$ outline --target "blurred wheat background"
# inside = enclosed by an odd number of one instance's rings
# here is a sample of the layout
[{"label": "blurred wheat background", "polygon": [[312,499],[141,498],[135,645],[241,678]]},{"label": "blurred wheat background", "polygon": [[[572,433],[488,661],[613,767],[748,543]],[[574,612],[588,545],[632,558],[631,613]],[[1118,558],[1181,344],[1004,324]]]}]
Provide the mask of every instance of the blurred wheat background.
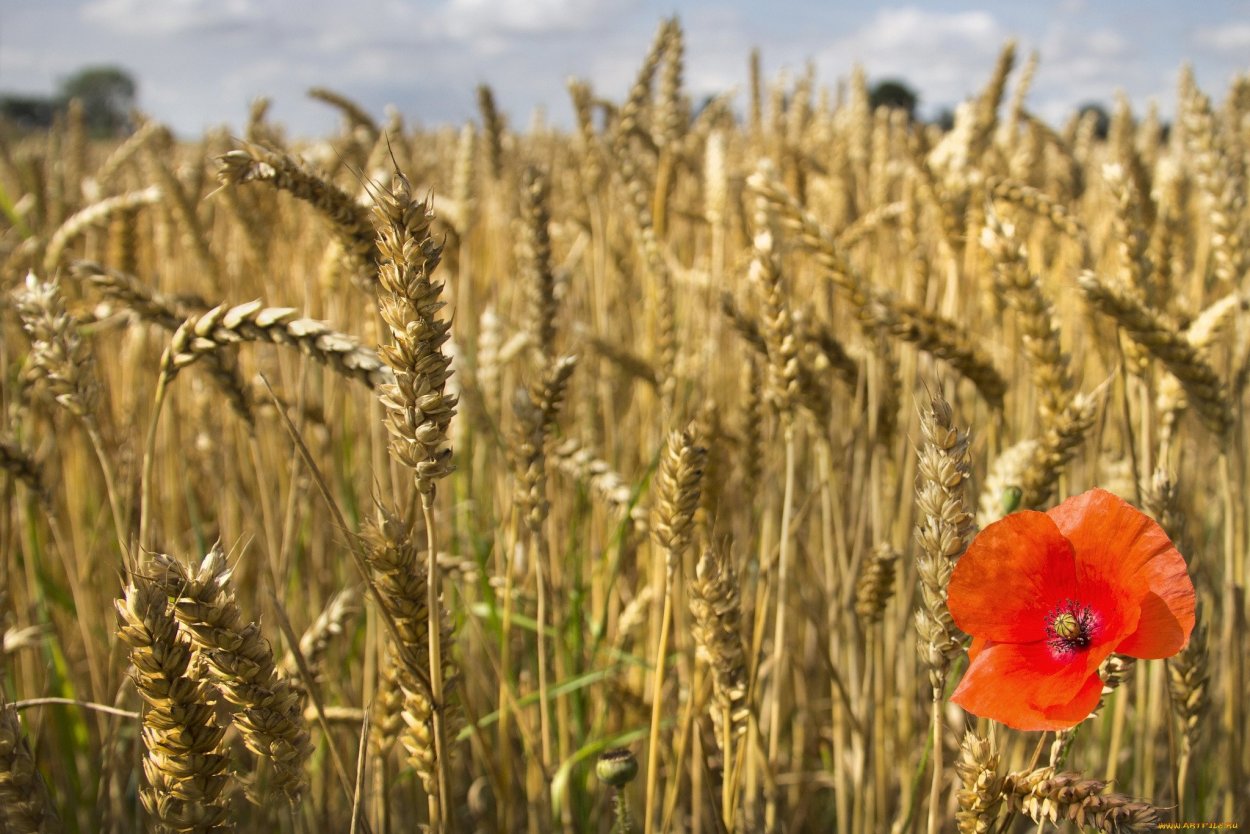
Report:
[{"label": "blurred wheat background", "polygon": [[[291,143],[258,100],[243,137],[214,132],[186,142],[146,117],[124,142],[89,141],[75,106],[51,131],[1,139],[0,626],[0,831],[169,831],[885,831],[1148,830],[1165,821],[1250,823],[1246,629],[1249,501],[1245,410],[1250,364],[1246,183],[1250,168],[1250,76],[1205,93],[1182,71],[1173,125],[1119,103],[1103,136],[1094,114],[1048,125],[1023,106],[1037,62],[1008,45],[948,131],[871,103],[863,72],[833,91],[809,76],[767,81],[754,55],[746,114],[718,97],[695,110],[683,87],[683,30],[664,20],[624,101],[570,81],[576,129],[508,125],[483,86],[477,122],[434,131],[381,121],[329,89],[311,93],[343,114],[343,131],[315,143]],[[1168,661],[1108,660],[1097,714],[1067,733],[1021,733],[974,718],[945,702],[966,664],[966,642],[944,608],[950,568],[975,530],[1017,508],[1045,508],[1098,485],[1153,514],[1188,558],[1200,601],[1199,625],[1185,651]]]}]

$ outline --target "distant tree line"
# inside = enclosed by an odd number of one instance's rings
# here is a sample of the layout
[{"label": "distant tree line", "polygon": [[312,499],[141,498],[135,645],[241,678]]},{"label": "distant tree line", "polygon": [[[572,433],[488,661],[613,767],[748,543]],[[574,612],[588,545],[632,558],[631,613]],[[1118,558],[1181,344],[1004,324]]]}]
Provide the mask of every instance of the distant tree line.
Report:
[{"label": "distant tree line", "polygon": [[130,114],[136,103],[137,84],[129,73],[115,66],[86,67],[60,82],[56,95],[50,96],[0,94],[0,121],[23,130],[47,129],[74,98],[82,103],[85,124],[91,134],[98,137],[118,136],[131,128]]}]

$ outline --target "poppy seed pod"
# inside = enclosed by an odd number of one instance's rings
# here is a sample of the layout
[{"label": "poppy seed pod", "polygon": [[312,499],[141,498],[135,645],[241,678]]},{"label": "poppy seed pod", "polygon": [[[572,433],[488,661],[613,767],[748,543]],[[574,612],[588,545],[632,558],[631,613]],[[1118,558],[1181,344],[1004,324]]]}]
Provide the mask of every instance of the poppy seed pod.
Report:
[{"label": "poppy seed pod", "polygon": [[634,779],[638,771],[638,764],[634,753],[626,748],[613,748],[600,755],[596,764],[596,775],[600,781],[612,787],[622,788]]}]

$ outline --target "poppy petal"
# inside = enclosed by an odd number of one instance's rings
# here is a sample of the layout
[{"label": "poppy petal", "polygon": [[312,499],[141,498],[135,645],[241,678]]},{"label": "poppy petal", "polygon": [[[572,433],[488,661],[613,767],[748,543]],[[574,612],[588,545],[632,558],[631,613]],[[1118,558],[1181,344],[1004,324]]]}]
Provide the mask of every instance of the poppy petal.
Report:
[{"label": "poppy petal", "polygon": [[1104,686],[1103,680],[1095,673],[1090,676],[1074,699],[1067,704],[1043,709],[1042,712],[1046,719],[1058,725],[1047,729],[1065,729],[1076,725],[1089,716],[1096,707],[1101,697]]},{"label": "poppy petal", "polygon": [[1174,598],[1169,600],[1152,591],[1147,594],[1141,605],[1141,613],[1138,626],[1134,632],[1118,644],[1116,652],[1140,659],[1159,659],[1171,657],[1180,651],[1186,643],[1195,623],[1193,591],[1187,600]]},{"label": "poppy petal", "polygon": [[1128,624],[1131,618],[1125,608],[1138,607],[1141,613],[1115,650],[1139,658],[1163,658],[1173,655],[1182,648],[1194,626],[1194,590],[1183,558],[1163,530],[1154,520],[1111,493],[1101,489],[1094,489],[1064,502],[1047,513],[1072,545],[1076,554],[1077,576],[1080,584],[1112,589]]},{"label": "poppy petal", "polygon": [[1020,730],[1045,730],[1070,728],[1087,716],[1097,702],[1097,696],[1091,701],[1089,695],[1099,665],[1111,652],[1111,646],[1095,646],[1075,656],[1057,658],[1045,642],[1025,644],[1000,643],[983,646],[972,661],[950,700],[973,714],[992,719]]},{"label": "poppy petal", "polygon": [[967,633],[997,642],[1029,643],[1045,639],[1046,617],[1061,601],[1077,596],[1074,550],[1054,522],[1044,513],[1020,510],[988,526],[977,535],[955,565],[948,586],[948,607],[956,624]]}]

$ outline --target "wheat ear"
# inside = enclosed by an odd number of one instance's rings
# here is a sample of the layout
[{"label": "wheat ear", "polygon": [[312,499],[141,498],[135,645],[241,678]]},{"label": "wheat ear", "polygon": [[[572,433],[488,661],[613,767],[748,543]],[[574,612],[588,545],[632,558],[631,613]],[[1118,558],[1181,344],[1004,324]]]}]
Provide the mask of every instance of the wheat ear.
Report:
[{"label": "wheat ear", "polygon": [[748,179],[749,187],[771,205],[784,225],[795,234],[799,244],[811,253],[830,279],[845,292],[861,319],[921,348],[948,362],[973,383],[992,406],[1000,407],[1008,384],[984,352],[976,346],[967,330],[957,323],[917,306],[896,299],[886,291],[867,286],[840,254],[834,236],[808,212],[775,179],[768,166],[764,166]]},{"label": "wheat ear", "polygon": [[437,776],[435,790],[429,792],[431,825],[446,830],[451,818],[443,655],[441,580],[437,557],[436,517],[434,511],[436,483],[454,472],[449,427],[457,406],[457,397],[447,391],[451,361],[443,346],[450,339],[451,322],[439,316],[443,286],[431,276],[441,260],[441,249],[430,234],[431,204],[414,198],[408,180],[396,170],[391,190],[378,195],[374,211],[378,230],[379,269],[378,302],[380,314],[390,333],[391,341],[380,348],[381,356],[394,374],[394,382],[383,385],[378,392],[391,438],[390,450],[393,457],[412,471],[416,490],[420,497],[427,538],[426,590],[427,636],[429,651],[429,695],[433,706],[432,724]]},{"label": "wheat ear", "polygon": [[699,505],[703,472],[707,454],[692,426],[685,430],[672,432],[669,436],[661,460],[655,487],[651,532],[658,551],[664,558],[664,569],[656,572],[655,581],[663,606],[658,644],[656,649],[652,693],[652,705],[646,774],[645,832],[653,831],[659,773],[660,745],[659,741],[661,718],[663,710],[663,687],[673,606],[672,587],[684,553],[691,543],[694,531],[694,517]]},{"label": "wheat ear", "polygon": [[262,637],[258,624],[245,621],[236,601],[231,579],[233,573],[219,544],[214,546],[195,571],[163,553],[153,556],[153,580],[173,601],[173,613],[205,662],[206,673],[233,710],[232,721],[241,734],[249,750],[271,764],[277,785],[292,802],[298,801],[306,783],[304,767],[313,749],[304,717],[301,691],[277,669],[270,644]]},{"label": "wheat ear", "polygon": [[943,730],[942,701],[951,662],[961,650],[963,636],[955,624],[946,604],[947,587],[955,561],[963,551],[976,528],[965,493],[965,484],[971,475],[969,460],[969,434],[955,427],[951,406],[939,395],[934,395],[919,416],[924,441],[919,454],[917,500],[919,520],[916,532],[918,570],[923,602],[915,617],[920,638],[917,645],[922,661],[928,666],[932,693],[933,780],[930,793],[929,834],[938,831],[938,815],[941,810]]},{"label": "wheat ear", "polygon": [[158,202],[162,196],[161,189],[155,185],[144,189],[105,199],[80,210],[62,223],[49,240],[44,256],[43,266],[45,274],[52,274],[59,265],[67,248],[90,227],[105,224],[115,217]]},{"label": "wheat ear", "polygon": [[738,578],[728,544],[704,552],[697,564],[694,578],[688,585],[689,606],[693,619],[691,630],[699,658],[711,666],[713,679],[713,700],[709,710],[715,726],[723,763],[721,806],[721,818],[731,831],[734,826],[734,780],[731,775],[736,759],[735,742],[746,733],[751,714],[751,705],[748,700],[749,674],[741,633],[742,610]]},{"label": "wheat ear", "polygon": [[352,337],[336,331],[319,321],[300,317],[294,308],[268,307],[258,300],[234,306],[220,305],[202,314],[189,317],[175,332],[162,360],[163,373],[169,382],[184,368],[206,355],[227,346],[247,341],[264,342],[297,347],[306,355],[345,377],[359,381],[373,389],[390,384],[394,378],[390,370],[373,351],[361,345]]},{"label": "wheat ear", "polygon": [[32,454],[23,448],[20,444],[0,433],[0,471],[8,472],[12,477],[24,484],[34,494],[46,501],[50,496],[44,479],[42,470]]},{"label": "wheat ear", "polygon": [[129,646],[135,686],[147,705],[142,718],[142,738],[146,754],[142,764],[148,787],[140,790],[140,798],[147,812],[157,821],[158,830],[166,832],[212,832],[233,830],[229,808],[222,795],[227,779],[227,757],[220,746],[225,730],[216,724],[213,689],[188,673],[193,650],[189,639],[179,631],[167,591],[154,582],[136,577],[116,604],[119,638]]},{"label": "wheat ear", "polygon": [[323,87],[314,87],[309,89],[307,93],[309,97],[323,102],[339,110],[352,130],[361,129],[366,133],[365,144],[370,145],[375,143],[381,133],[381,129],[375,120],[358,104],[346,96]]},{"label": "wheat ear", "polygon": [[61,825],[20,724],[16,710],[5,698],[3,687],[0,687],[0,830],[17,834],[54,834],[61,831]]},{"label": "wheat ear", "polygon": [[965,736],[961,745],[960,756],[955,766],[960,778],[960,787],[957,793],[958,808],[956,820],[960,834],[989,834],[995,822],[1003,801],[1002,790],[1003,776],[999,773],[1000,757],[990,740],[981,737],[970,731]]},{"label": "wheat ear", "polygon": [[1224,437],[1233,425],[1232,407],[1226,387],[1203,353],[1167,322],[1163,316],[1127,287],[1101,279],[1092,272],[1086,271],[1079,278],[1080,287],[1094,306],[1115,320],[1136,343],[1163,363],[1178,380],[1195,406],[1205,425],[1219,437]]},{"label": "wheat ear", "polygon": [[1081,827],[1091,827],[1101,831],[1125,834],[1157,830],[1158,811],[1150,805],[1117,793],[1106,793],[1107,783],[1096,779],[1087,779],[1076,773],[1056,773],[1053,768],[1046,767],[1031,771],[1011,773],[1004,778],[1002,788],[1006,804],[1011,810],[1024,812],[1036,822],[1072,822]]},{"label": "wheat ear", "polygon": [[376,234],[370,219],[370,212],[344,191],[300,161],[288,154],[249,143],[243,143],[241,148],[219,156],[217,176],[220,183],[226,186],[255,182],[264,182],[309,204],[330,221],[346,251],[355,259],[363,275],[370,273],[367,267],[374,263]]},{"label": "wheat ear", "polygon": [[[393,513],[380,509],[378,522],[368,527],[364,535],[365,555],[381,603],[395,627],[394,632],[397,641],[384,665],[378,696],[382,720],[380,726],[403,727],[399,736],[408,758],[427,792],[432,795],[438,790],[439,754],[435,741],[435,712],[437,708],[431,688],[431,669],[427,571],[417,546],[408,532],[409,525]],[[446,651],[439,656],[449,656],[450,625],[441,618],[434,638]],[[445,666],[442,677],[444,684],[450,686],[452,666]],[[389,748],[393,736],[378,747]],[[382,737],[376,733],[374,738],[381,743]]]}]

